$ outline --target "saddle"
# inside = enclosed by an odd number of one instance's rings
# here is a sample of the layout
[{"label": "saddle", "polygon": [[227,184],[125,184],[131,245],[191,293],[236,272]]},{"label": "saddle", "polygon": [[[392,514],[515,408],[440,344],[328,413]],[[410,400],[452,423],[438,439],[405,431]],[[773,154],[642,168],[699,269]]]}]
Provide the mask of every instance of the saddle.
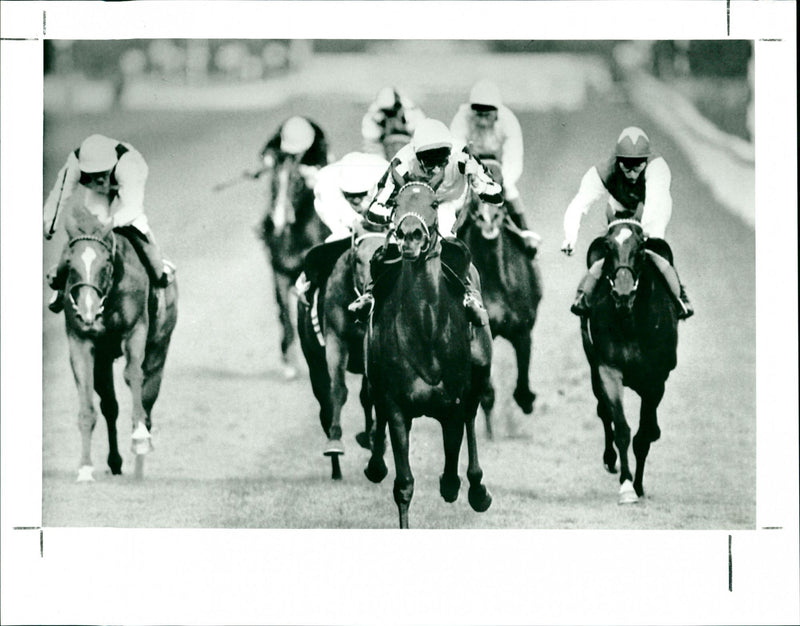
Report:
[{"label": "saddle", "polygon": [[303,264],[303,270],[306,274],[306,278],[315,286],[320,286],[324,284],[332,271],[339,257],[351,248],[351,238],[344,238],[316,245],[311,248],[306,255]]}]

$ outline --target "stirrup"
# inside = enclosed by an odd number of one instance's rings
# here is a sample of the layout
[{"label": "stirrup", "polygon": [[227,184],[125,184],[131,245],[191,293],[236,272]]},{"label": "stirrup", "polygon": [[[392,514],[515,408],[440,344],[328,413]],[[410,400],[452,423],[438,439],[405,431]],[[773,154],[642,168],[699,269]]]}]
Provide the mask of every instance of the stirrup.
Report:
[{"label": "stirrup", "polygon": [[686,320],[694,315],[694,311],[693,307],[689,301],[685,299],[681,298],[679,301],[681,308],[678,312],[678,320]]}]

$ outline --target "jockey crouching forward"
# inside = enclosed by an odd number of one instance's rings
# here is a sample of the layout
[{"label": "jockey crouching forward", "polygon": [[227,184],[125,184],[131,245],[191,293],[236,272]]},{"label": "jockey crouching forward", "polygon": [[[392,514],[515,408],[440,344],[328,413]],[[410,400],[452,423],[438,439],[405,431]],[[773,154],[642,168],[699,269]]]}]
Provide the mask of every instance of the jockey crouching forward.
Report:
[{"label": "jockey crouching forward", "polygon": [[384,87],[378,93],[362,119],[361,130],[363,141],[363,150],[367,153],[385,155],[385,140],[393,135],[405,135],[410,139],[420,121],[425,118],[425,114],[406,96],[393,87]]},{"label": "jockey crouching forward", "polygon": [[355,226],[363,220],[363,216],[373,197],[377,183],[388,167],[388,162],[379,155],[356,152],[351,152],[338,161],[322,168],[319,172],[314,190],[314,207],[319,217],[331,232],[323,246],[330,251],[330,255],[325,252],[319,255],[326,267],[317,268],[313,275],[304,271],[297,280],[296,287],[298,297],[304,300],[308,291],[319,286],[320,280],[328,275],[338,257],[348,245],[344,243],[350,236]]},{"label": "jockey crouching forward", "polygon": [[[652,151],[648,136],[639,127],[627,127],[619,136],[614,153],[608,161],[592,168],[584,175],[578,192],[567,208],[564,218],[565,237],[561,250],[569,256],[573,252],[577,239],[581,220],[595,201],[604,198],[609,201],[606,210],[609,223],[617,219],[634,219],[641,222],[643,230],[648,237],[645,244],[647,254],[664,276],[679,306],[679,319],[686,319],[695,313],[674,267],[658,250],[670,249],[663,237],[671,216],[672,202],[670,191],[671,173],[665,159]],[[593,289],[602,275],[604,258],[593,262],[580,284],[571,311],[578,316],[588,315]]]},{"label": "jockey crouching forward", "polygon": [[[401,188],[395,180],[426,182],[435,190],[437,199],[440,203],[437,212],[439,233],[442,237],[443,255],[451,246],[453,254],[469,254],[464,244],[453,237],[453,230],[456,224],[458,211],[463,208],[468,192],[468,185],[483,201],[500,205],[503,201],[501,185],[492,180],[480,162],[472,156],[463,144],[455,140],[446,126],[438,120],[427,119],[420,122],[410,144],[400,150],[390,164],[389,169],[378,184],[378,190],[367,214],[367,220],[389,222],[394,197]],[[461,276],[465,290],[464,305],[471,323],[482,326],[488,324],[488,316],[483,306],[479,286],[479,276],[474,266],[470,262],[467,276]],[[348,307],[360,320],[367,317],[375,301],[369,289]],[[384,258],[388,249],[382,248],[376,254],[372,266],[379,271],[373,274],[373,284],[383,263],[392,261]]]},{"label": "jockey crouching forward", "polygon": [[511,110],[503,104],[499,90],[495,84],[489,81],[483,80],[476,82],[470,92],[468,103],[460,105],[450,125],[451,132],[455,138],[467,144],[471,153],[482,159],[493,158],[501,164],[504,194],[509,221],[505,225],[520,237],[531,257],[535,254],[540,240],[539,236],[528,228],[524,214],[524,207],[517,186],[523,170],[523,140],[521,127],[517,118]]},{"label": "jockey crouching forward", "polygon": [[[73,196],[102,223],[111,222],[116,230],[127,237],[146,269],[154,286],[163,288],[174,279],[175,266],[163,258],[150,230],[143,204],[148,167],[142,155],[130,144],[96,134],[84,140],[79,148],[69,155],[44,206],[44,234],[47,239],[51,238],[56,229],[61,207]],[[64,253],[59,263],[48,272],[48,282],[54,292],[48,307],[54,314],[63,310],[62,292],[66,285],[67,269]]]}]

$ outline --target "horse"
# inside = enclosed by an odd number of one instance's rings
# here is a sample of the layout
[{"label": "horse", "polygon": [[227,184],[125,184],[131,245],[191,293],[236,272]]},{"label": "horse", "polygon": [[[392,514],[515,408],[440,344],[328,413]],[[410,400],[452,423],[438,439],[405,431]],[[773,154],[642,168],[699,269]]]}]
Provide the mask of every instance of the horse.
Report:
[{"label": "horse", "polygon": [[[469,503],[476,512],[486,511],[492,503],[491,494],[482,482],[483,472],[479,464],[474,422],[480,398],[489,378],[491,361],[491,338],[487,328],[471,328],[463,304],[463,285],[447,277],[437,226],[435,190],[425,182],[409,182],[398,190],[391,228],[399,243],[399,258],[389,259],[390,251],[386,251],[386,267],[394,268],[378,277],[373,266],[375,306],[371,314],[365,343],[367,374],[376,416],[371,456],[364,473],[371,482],[380,482],[388,474],[384,458],[387,423],[389,428],[396,471],[393,493],[399,514],[400,528],[408,528],[408,511],[414,489],[414,479],[409,462],[409,436],[413,418],[425,415],[437,419],[442,427],[445,455],[444,471],[440,478],[440,494],[446,502],[455,502],[459,492],[458,459],[465,429],[467,434],[468,456]],[[466,267],[470,264],[466,247],[453,246],[464,250]]]},{"label": "horse", "polygon": [[[542,296],[541,281],[538,265],[532,262],[517,236],[504,227],[507,216],[505,205],[499,206],[483,202],[472,193],[464,209],[465,215],[463,226],[459,230],[459,237],[467,244],[481,279],[483,301],[488,314],[493,338],[500,336],[510,342],[514,349],[517,365],[517,379],[513,398],[525,414],[532,414],[536,395],[529,387],[529,371],[532,348],[532,332],[537,316],[538,307]],[[488,438],[493,437],[491,414],[495,399],[494,389],[490,381],[481,403],[485,413]]]},{"label": "horse", "polygon": [[[583,346],[591,371],[591,386],[597,401],[597,414],[603,423],[605,439],[603,462],[608,473],[616,473],[617,450],[620,462],[620,477],[619,504],[635,503],[644,495],[643,478],[645,463],[651,444],[659,439],[660,433],[657,417],[657,408],[664,394],[666,380],[677,364],[678,318],[677,306],[662,275],[646,255],[648,244],[640,223],[631,219],[619,219],[609,223],[606,235],[593,243],[587,254],[588,265],[605,256],[603,277],[594,290],[589,317],[581,317],[581,334]],[[635,477],[631,476],[628,458],[631,431],[623,410],[623,387],[633,389],[641,399],[639,427],[633,439],[633,449],[636,461]],[[672,261],[671,251],[664,245],[666,249],[657,251]]]},{"label": "horse", "polygon": [[323,241],[331,233],[314,211],[314,190],[308,187],[302,175],[298,160],[288,156],[276,165],[267,191],[272,199],[271,208],[264,216],[260,235],[266,246],[273,272],[273,280],[281,330],[280,348],[285,377],[289,379],[297,376],[290,351],[296,337],[290,309],[290,292],[301,272],[305,255],[311,247]]},{"label": "horse", "polygon": [[[320,406],[320,422],[328,439],[323,454],[331,458],[333,480],[342,479],[338,455],[345,454],[342,439],[341,412],[349,393],[345,383],[345,371],[364,375],[363,346],[365,326],[352,319],[347,310],[348,304],[365,290],[370,280],[369,262],[374,253],[386,241],[386,229],[369,228],[367,223],[354,227],[351,238],[314,247],[308,253],[305,265],[307,275],[315,274],[314,283],[320,285],[311,296],[312,302],[308,304],[298,298],[298,333],[302,350],[308,365],[313,392]],[[370,449],[371,433],[373,425],[371,400],[366,377],[362,377],[360,399],[365,417],[365,429],[356,435],[357,442],[365,449]],[[328,277],[318,275],[331,265],[330,257],[337,257]]]},{"label": "horse", "polygon": [[98,392],[101,411],[107,423],[109,450],[107,461],[112,474],[122,474],[122,458],[119,453],[116,422],[119,412],[113,381],[113,363],[118,357],[125,356],[124,378],[132,395],[132,450],[136,455],[135,478],[142,479],[145,455],[152,450],[151,412],[160,390],[170,338],[177,322],[177,284],[174,280],[163,289],[152,286],[147,271],[132,245],[125,236],[115,233],[110,223],[105,225],[83,208],[77,207],[67,214],[66,231],[69,239],[66,245],[67,279],[63,293],[65,322],[71,364],[79,395],[79,428],[83,445],[77,482],[94,481],[91,454],[91,437],[97,419],[92,392]]}]

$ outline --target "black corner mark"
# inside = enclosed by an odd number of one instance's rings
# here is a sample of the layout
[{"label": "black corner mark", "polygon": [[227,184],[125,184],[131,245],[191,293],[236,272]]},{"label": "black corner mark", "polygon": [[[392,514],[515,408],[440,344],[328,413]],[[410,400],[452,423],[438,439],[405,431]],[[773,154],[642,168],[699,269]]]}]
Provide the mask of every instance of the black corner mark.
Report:
[{"label": "black corner mark", "polygon": [[728,588],[729,592],[732,592],[732,561],[733,563],[732,554],[732,535],[728,535]]}]

